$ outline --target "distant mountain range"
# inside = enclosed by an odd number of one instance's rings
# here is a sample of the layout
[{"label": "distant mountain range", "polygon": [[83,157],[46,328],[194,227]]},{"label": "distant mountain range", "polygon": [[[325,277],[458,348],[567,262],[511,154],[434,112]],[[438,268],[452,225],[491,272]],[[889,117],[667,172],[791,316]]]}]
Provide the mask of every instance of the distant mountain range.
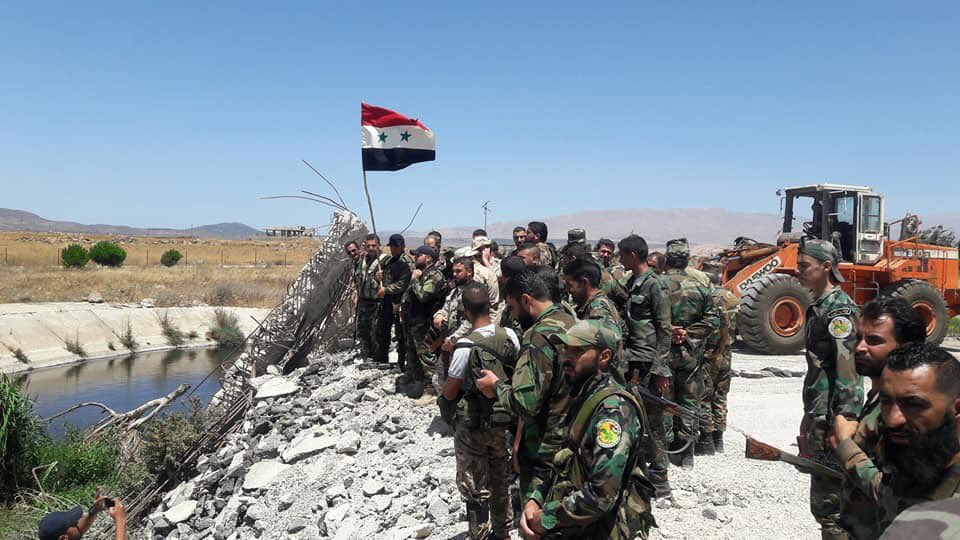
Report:
[{"label": "distant mountain range", "polygon": [[20,210],[0,208],[0,231],[58,232],[115,235],[144,236],[189,236],[201,238],[242,239],[264,235],[263,231],[258,230],[241,223],[222,223],[198,226],[188,229],[154,228],[149,229],[101,224],[86,225],[74,222],[48,220],[32,213]]}]

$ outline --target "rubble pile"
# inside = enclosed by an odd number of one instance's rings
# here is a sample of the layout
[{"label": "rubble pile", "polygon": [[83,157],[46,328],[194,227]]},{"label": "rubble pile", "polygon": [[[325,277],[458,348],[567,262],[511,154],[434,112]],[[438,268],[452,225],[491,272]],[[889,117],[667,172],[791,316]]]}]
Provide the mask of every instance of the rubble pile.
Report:
[{"label": "rubble pile", "polygon": [[276,367],[250,382],[256,389],[255,401],[247,413],[243,425],[216,454],[200,458],[197,475],[166,494],[160,507],[146,519],[139,538],[204,538],[237,540],[249,538],[330,538],[341,539],[450,537],[467,529],[455,483],[455,460],[447,426],[439,419],[433,398],[427,397],[415,402],[395,391],[396,370],[365,369],[349,354],[314,356],[308,365],[282,377]]}]

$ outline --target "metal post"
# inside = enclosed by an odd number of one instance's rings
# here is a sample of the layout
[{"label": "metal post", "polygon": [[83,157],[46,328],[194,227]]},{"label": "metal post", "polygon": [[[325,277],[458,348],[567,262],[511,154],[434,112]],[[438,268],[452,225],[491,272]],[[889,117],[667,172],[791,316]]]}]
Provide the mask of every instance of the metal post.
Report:
[{"label": "metal post", "polygon": [[224,258],[223,251],[222,249],[220,254],[221,256],[221,267],[225,266],[224,265]]},{"label": "metal post", "polygon": [[366,171],[367,170],[363,169],[363,185],[370,213],[372,230],[375,235],[376,233],[376,227],[374,215],[370,194],[368,188]]}]

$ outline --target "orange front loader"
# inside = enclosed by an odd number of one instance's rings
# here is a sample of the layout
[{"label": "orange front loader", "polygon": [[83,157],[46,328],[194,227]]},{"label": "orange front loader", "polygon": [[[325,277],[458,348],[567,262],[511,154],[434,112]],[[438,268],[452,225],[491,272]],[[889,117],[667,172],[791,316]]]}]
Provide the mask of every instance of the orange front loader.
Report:
[{"label": "orange front loader", "polygon": [[[739,238],[735,248],[720,254],[722,284],[741,298],[742,305],[736,326],[742,340],[754,351],[770,354],[795,353],[804,347],[805,310],[814,298],[796,279],[799,239],[804,235],[832,241],[844,259],[839,266],[845,280],[842,287],[860,306],[879,295],[899,296],[910,302],[926,318],[929,341],[939,343],[945,337],[948,319],[960,313],[960,253],[957,248],[921,244],[916,234],[920,220],[913,215],[901,221],[901,240],[890,240],[890,224],[883,223],[883,196],[863,186],[821,184],[786,189],[784,196],[784,224],[776,246]],[[795,217],[796,203],[805,199],[811,200],[809,220]],[[794,232],[796,221],[802,221],[802,230]]]}]

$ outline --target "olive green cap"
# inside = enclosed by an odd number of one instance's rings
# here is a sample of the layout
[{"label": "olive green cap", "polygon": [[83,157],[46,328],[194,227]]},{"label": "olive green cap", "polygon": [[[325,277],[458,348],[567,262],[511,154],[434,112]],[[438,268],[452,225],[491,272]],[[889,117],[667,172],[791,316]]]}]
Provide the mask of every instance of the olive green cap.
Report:
[{"label": "olive green cap", "polygon": [[576,347],[597,347],[617,351],[621,341],[621,333],[619,327],[608,320],[587,319],[579,321],[563,334],[553,334],[549,338],[552,343]]},{"label": "olive green cap", "polygon": [[689,257],[690,253],[689,243],[686,238],[680,238],[676,239],[670,240],[666,243],[666,255],[677,255],[687,257]]},{"label": "olive green cap", "polygon": [[835,280],[840,284],[845,281],[840,272],[839,267],[839,255],[832,243],[823,240],[815,239],[808,239],[805,237],[801,239],[799,253],[810,256],[822,262],[828,262],[832,263],[831,272]]},{"label": "olive green cap", "polygon": [[584,229],[580,228],[568,230],[567,237],[568,243],[585,243],[586,239],[586,234]]}]

